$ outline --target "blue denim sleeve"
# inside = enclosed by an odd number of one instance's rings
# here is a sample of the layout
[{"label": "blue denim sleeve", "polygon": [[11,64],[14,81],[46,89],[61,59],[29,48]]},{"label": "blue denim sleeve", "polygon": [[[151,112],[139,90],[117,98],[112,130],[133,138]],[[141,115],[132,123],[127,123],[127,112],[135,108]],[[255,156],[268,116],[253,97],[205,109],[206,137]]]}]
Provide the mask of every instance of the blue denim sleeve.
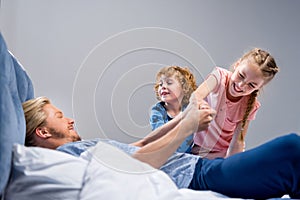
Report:
[{"label": "blue denim sleeve", "polygon": [[[169,121],[169,119],[167,115],[167,111],[166,110],[162,104],[162,102],[159,102],[153,106],[151,110],[150,122],[152,129],[153,130],[154,130],[163,125]],[[177,152],[179,152],[183,153],[187,151],[193,142],[193,135],[190,135],[190,136],[186,138],[182,144],[178,147]],[[183,106],[183,110],[187,107],[185,106],[187,105]]]},{"label": "blue denim sleeve", "polygon": [[154,105],[151,110],[150,120],[150,124],[153,131],[154,130],[161,126],[167,122],[168,122],[168,120],[167,113],[165,109],[161,104],[162,103],[158,103]]},{"label": "blue denim sleeve", "polygon": [[84,140],[76,142],[73,142],[67,143],[63,145],[58,147],[56,150],[70,154],[74,156],[79,157],[81,153],[82,153],[87,150],[87,149],[96,145],[100,139],[96,138],[98,139]]}]

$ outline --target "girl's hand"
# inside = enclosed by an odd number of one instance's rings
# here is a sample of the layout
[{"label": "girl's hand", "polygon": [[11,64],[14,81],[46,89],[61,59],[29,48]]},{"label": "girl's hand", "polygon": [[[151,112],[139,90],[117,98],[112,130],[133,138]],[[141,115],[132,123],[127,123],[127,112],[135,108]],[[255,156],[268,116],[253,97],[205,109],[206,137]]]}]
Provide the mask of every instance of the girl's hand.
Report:
[{"label": "girl's hand", "polygon": [[215,115],[215,110],[211,109],[207,102],[203,100],[200,101],[196,99],[194,95],[192,94],[189,105],[183,113],[182,117],[185,125],[188,129],[194,131],[192,132],[201,131],[207,129],[210,123]]}]

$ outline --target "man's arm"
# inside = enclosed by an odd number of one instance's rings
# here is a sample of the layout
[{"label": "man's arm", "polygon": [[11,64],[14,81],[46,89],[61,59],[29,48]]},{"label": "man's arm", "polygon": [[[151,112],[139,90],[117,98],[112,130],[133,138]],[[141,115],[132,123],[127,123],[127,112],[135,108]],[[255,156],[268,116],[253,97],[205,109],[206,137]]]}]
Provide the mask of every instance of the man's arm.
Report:
[{"label": "man's arm", "polygon": [[[208,105],[206,102],[202,101],[200,102],[193,98],[186,110],[183,113],[181,118],[177,119],[178,121],[171,123],[164,128],[169,131],[165,132],[162,126],[161,132],[163,136],[148,144],[144,146],[133,155],[133,157],[141,161],[149,164],[155,168],[160,168],[167,160],[176,150],[184,140],[188,136],[197,131],[203,130],[207,128],[212,119],[212,117],[215,113]],[[174,119],[170,121],[172,122]]]},{"label": "man's arm", "polygon": [[163,136],[170,131],[181,121],[182,115],[183,114],[179,114],[173,119],[165,124],[154,130],[148,135],[142,139],[138,141],[131,144],[132,145],[142,147],[154,141],[155,141]]}]

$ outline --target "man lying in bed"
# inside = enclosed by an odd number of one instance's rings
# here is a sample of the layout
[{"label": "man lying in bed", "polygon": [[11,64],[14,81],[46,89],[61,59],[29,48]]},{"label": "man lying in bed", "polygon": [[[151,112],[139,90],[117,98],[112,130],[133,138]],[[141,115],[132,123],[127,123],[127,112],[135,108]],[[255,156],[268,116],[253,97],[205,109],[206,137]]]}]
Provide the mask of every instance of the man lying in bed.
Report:
[{"label": "man lying in bed", "polygon": [[197,190],[211,190],[232,197],[262,199],[278,197],[288,194],[292,198],[300,198],[300,137],[295,134],[291,134],[277,138],[258,147],[248,151],[234,155],[226,159],[220,158],[211,160],[205,159],[189,154],[174,153],[184,139],[195,131],[207,128],[214,114],[206,102],[199,102],[192,98],[188,107],[182,114],[163,126],[150,133],[147,137],[133,144],[125,144],[110,140],[103,140],[99,139],[82,141],[74,129],[74,120],[70,118],[66,118],[60,110],[50,103],[49,99],[41,97],[27,101],[23,105],[26,121],[26,146],[36,146],[60,150],[77,156],[90,147],[95,145],[99,140],[104,141],[117,147],[127,152],[137,159],[163,171],[169,175],[179,188],[189,188]]}]

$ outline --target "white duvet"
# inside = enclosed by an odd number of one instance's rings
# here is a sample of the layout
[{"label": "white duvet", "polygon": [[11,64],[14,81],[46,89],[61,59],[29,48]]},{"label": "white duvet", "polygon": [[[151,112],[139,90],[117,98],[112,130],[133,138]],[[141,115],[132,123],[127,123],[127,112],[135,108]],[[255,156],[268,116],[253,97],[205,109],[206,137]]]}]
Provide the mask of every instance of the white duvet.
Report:
[{"label": "white duvet", "polygon": [[157,170],[146,164],[134,159],[125,153],[110,145],[100,141],[96,146],[84,153],[81,158],[74,157],[62,152],[36,147],[25,147],[21,145],[15,145],[13,155],[12,176],[5,193],[5,199],[10,200],[51,200],[73,200],[77,199],[84,200],[98,200],[102,199],[121,200],[125,199],[132,200],[154,200],[169,199],[176,200],[187,199],[196,200],[223,199],[227,197],[217,193],[209,191],[195,191],[187,189],[178,189],[168,176],[164,172]]}]

